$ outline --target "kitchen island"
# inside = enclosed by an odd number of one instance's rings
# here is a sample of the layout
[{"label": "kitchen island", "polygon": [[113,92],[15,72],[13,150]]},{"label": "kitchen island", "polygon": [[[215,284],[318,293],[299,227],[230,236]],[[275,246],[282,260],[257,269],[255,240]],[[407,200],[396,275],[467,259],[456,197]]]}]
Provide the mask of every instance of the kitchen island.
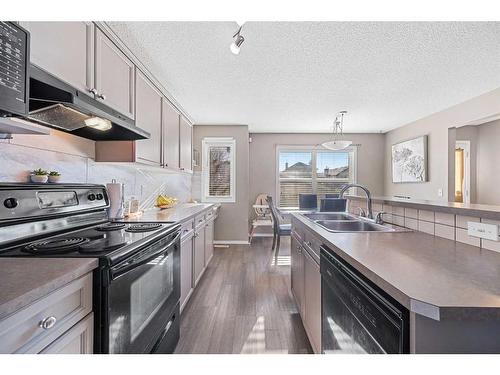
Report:
[{"label": "kitchen island", "polygon": [[[409,349],[411,353],[500,353],[500,344],[495,333],[500,330],[500,254],[480,248],[418,232],[383,232],[333,233],[301,214],[293,213],[292,218],[292,293],[298,294],[294,287],[293,248],[296,242],[318,261],[321,247],[325,247],[351,266],[361,275],[404,307],[409,313],[410,344]],[[307,310],[307,293],[302,294],[306,296],[303,311]],[[316,323],[308,325],[317,328],[319,319],[316,315]]]}]

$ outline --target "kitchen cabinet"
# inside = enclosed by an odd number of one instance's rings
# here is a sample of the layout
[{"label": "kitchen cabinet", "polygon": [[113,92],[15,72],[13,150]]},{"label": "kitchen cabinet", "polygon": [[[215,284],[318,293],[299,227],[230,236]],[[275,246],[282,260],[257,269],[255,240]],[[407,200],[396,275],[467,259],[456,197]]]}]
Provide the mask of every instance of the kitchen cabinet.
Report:
[{"label": "kitchen cabinet", "polygon": [[305,320],[304,324],[312,346],[315,353],[321,353],[321,319],[322,315],[321,310],[321,277],[319,264],[317,263],[305,248],[303,252],[304,258],[304,304]]},{"label": "kitchen cabinet", "polygon": [[186,119],[181,115],[180,122],[180,169],[186,171],[192,171],[192,127]]},{"label": "kitchen cabinet", "polygon": [[93,319],[93,314],[89,314],[87,317],[70,329],[46,348],[39,353],[42,354],[93,354],[93,328],[94,324]]},{"label": "kitchen cabinet", "polygon": [[69,84],[84,93],[93,96],[92,90],[94,87],[94,39],[95,27],[92,22],[79,22],[20,22],[21,26],[25,27],[31,33],[30,50],[30,58],[31,62]]},{"label": "kitchen cabinet", "polygon": [[141,71],[136,70],[136,80],[135,84],[136,88],[136,125],[151,134],[150,138],[136,142],[136,157],[137,161],[159,166],[162,164],[161,155],[162,102],[162,95]]},{"label": "kitchen cabinet", "polygon": [[291,238],[291,289],[301,316],[303,317],[305,313],[304,298],[304,263],[303,248],[301,243],[296,236],[292,235]]},{"label": "kitchen cabinet", "polygon": [[134,86],[135,78],[135,66],[131,60],[98,28],[96,28],[95,35],[95,64],[94,68],[96,96],[97,100],[101,101],[111,107],[123,114],[133,119],[135,118],[135,109],[134,96],[135,90]]},{"label": "kitchen cabinet", "polygon": [[205,225],[203,224],[198,226],[195,230],[194,238],[193,253],[194,260],[193,261],[193,285],[197,287],[199,280],[200,280],[205,268]]},{"label": "kitchen cabinet", "polygon": [[180,138],[180,115],[177,111],[167,99],[163,98],[162,103],[162,136],[163,166],[174,169],[180,168],[180,162],[179,164],[180,154],[179,148]]},{"label": "kitchen cabinet", "polygon": [[180,266],[181,282],[180,311],[182,312],[188,301],[191,294],[193,290],[193,244],[193,238],[194,232],[192,228],[192,219],[191,221],[191,227],[183,226],[182,229]]},{"label": "kitchen cabinet", "polygon": [[212,220],[208,220],[208,221],[205,228],[205,266],[207,266],[212,258],[214,251],[213,243],[214,237],[214,221]]}]

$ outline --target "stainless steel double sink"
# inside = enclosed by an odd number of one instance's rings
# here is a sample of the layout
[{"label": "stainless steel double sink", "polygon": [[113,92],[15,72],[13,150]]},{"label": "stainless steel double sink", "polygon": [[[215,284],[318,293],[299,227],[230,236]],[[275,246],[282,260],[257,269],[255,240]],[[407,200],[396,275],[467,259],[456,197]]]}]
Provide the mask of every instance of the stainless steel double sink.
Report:
[{"label": "stainless steel double sink", "polygon": [[354,216],[348,213],[340,212],[334,212],[330,213],[324,212],[326,213],[313,213],[303,214],[303,215],[328,231],[333,232],[394,232],[398,230],[382,224],[377,224],[368,219]]}]

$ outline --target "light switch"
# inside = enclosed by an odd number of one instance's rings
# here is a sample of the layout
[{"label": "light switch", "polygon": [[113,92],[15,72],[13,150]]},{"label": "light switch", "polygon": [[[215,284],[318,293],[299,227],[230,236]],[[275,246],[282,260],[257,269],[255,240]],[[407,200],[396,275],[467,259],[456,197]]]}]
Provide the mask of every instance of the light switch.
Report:
[{"label": "light switch", "polygon": [[499,241],[498,229],[498,225],[475,222],[468,221],[468,232],[469,236],[477,237],[486,239],[494,241]]}]

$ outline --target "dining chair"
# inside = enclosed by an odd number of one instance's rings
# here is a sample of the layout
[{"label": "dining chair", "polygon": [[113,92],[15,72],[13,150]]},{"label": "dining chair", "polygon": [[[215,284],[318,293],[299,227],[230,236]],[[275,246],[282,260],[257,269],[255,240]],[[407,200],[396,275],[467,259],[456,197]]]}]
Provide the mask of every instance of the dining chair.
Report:
[{"label": "dining chair", "polygon": [[271,196],[267,196],[267,202],[269,205],[270,210],[273,221],[273,241],[272,250],[275,250],[275,255],[277,258],[278,254],[280,245],[280,240],[281,236],[291,236],[291,224],[287,224],[283,223],[283,219],[281,215],[274,204]]},{"label": "dining chair", "polygon": [[339,198],[339,194],[338,193],[334,194],[335,193],[331,193],[329,194],[325,194],[325,198]]},{"label": "dining chair", "polygon": [[318,205],[317,194],[299,194],[299,209],[302,210],[317,210]]},{"label": "dining chair", "polygon": [[324,198],[320,200],[320,212],[345,212],[346,210],[346,199],[332,198]]}]

